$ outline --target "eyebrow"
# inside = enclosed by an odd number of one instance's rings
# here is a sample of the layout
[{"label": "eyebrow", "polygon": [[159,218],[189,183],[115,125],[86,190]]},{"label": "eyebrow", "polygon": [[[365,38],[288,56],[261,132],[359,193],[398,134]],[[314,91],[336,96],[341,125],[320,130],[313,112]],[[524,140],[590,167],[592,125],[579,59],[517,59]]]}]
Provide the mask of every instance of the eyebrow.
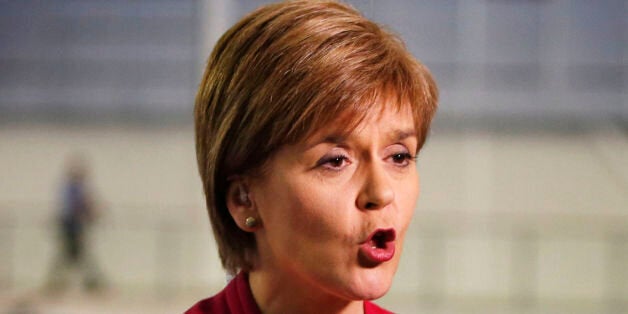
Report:
[{"label": "eyebrow", "polygon": [[[347,135],[334,133],[336,134],[331,134],[319,141],[315,141],[308,145],[307,144],[306,150],[323,143],[332,144],[338,144],[345,143],[347,139]],[[393,141],[401,141],[406,139],[410,137],[418,137],[416,131],[412,128],[408,129],[403,130],[399,129],[393,130],[392,135],[387,138]]]},{"label": "eyebrow", "polygon": [[318,143],[322,143],[339,144],[344,142],[347,140],[347,136],[338,134],[331,134],[327,136],[321,141]]},{"label": "eyebrow", "polygon": [[400,141],[410,137],[418,137],[417,134],[416,130],[412,129],[398,130],[398,129],[393,132],[393,136],[390,138],[396,141]]},{"label": "eyebrow", "polygon": [[306,145],[305,150],[308,150],[320,144],[326,143],[327,144],[340,144],[346,142],[347,138],[347,136],[346,135],[336,134],[330,134],[321,140],[313,141],[310,143]]}]

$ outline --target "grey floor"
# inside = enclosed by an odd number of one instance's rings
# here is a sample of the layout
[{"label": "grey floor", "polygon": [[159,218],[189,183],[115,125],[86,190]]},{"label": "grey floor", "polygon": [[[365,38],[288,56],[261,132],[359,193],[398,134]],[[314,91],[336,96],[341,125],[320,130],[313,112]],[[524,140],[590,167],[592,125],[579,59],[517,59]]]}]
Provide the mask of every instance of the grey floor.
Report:
[{"label": "grey floor", "polygon": [[[454,122],[437,124],[420,158],[421,195],[394,286],[379,303],[400,313],[628,313],[628,135],[622,125],[611,122],[522,124],[512,123],[461,125]],[[110,126],[0,126],[0,293],[0,313],[179,313],[195,301],[220,289],[224,282],[203,208],[201,189],[195,167],[192,132],[189,127],[153,128]],[[41,288],[56,252],[52,220],[65,157],[79,150],[91,160],[92,184],[104,213],[91,238],[93,255],[107,277],[108,289],[97,294],[89,295],[75,287],[57,296],[43,293]]]}]

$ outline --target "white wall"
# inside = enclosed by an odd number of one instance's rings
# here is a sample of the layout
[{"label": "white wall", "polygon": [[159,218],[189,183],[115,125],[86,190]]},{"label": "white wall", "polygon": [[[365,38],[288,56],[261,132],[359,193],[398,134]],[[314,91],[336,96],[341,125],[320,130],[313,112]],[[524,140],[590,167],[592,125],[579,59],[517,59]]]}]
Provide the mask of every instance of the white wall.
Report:
[{"label": "white wall", "polygon": [[[471,309],[483,311],[507,311],[528,306],[551,312],[566,310],[575,313],[598,313],[617,300],[626,303],[628,275],[625,266],[628,262],[628,197],[625,191],[628,173],[624,158],[628,153],[628,145],[623,134],[615,129],[599,129],[579,134],[514,134],[479,131],[453,132],[436,130],[419,159],[422,193],[410,231],[400,269],[392,290],[381,302],[400,312],[419,307],[458,313]],[[185,299],[188,303],[219,290],[224,281],[203,205],[201,185],[196,173],[191,129],[144,129],[97,127],[83,128],[33,127],[1,128],[0,133],[0,233],[0,283],[9,290],[35,288],[42,285],[55,253],[54,231],[51,219],[64,159],[70,152],[83,151],[91,161],[93,185],[105,207],[105,214],[94,232],[93,251],[113,287],[132,293],[147,291]]]}]

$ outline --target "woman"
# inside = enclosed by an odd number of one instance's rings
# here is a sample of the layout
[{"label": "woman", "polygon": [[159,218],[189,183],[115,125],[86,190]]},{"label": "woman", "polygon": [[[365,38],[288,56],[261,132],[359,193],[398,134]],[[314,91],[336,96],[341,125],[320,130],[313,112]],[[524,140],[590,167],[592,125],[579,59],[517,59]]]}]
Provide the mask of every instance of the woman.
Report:
[{"label": "woman", "polygon": [[249,14],[224,34],[211,54],[196,100],[195,115],[197,157],[209,214],[223,266],[235,277],[222,292],[193,306],[188,313],[389,313],[369,301],[383,296],[389,289],[398,264],[406,230],[411,219],[419,191],[418,176],[415,159],[426,138],[437,103],[437,88],[428,70],[411,56],[400,40],[346,5],[332,1],[293,1],[265,6]]}]

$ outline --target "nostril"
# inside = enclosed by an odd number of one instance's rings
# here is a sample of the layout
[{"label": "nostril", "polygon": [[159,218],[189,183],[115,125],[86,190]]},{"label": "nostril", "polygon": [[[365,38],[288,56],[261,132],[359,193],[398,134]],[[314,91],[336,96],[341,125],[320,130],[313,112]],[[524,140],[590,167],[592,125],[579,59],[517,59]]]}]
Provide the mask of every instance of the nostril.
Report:
[{"label": "nostril", "polygon": [[368,202],[365,206],[366,209],[372,209],[376,207],[377,206],[376,204],[372,202]]}]

